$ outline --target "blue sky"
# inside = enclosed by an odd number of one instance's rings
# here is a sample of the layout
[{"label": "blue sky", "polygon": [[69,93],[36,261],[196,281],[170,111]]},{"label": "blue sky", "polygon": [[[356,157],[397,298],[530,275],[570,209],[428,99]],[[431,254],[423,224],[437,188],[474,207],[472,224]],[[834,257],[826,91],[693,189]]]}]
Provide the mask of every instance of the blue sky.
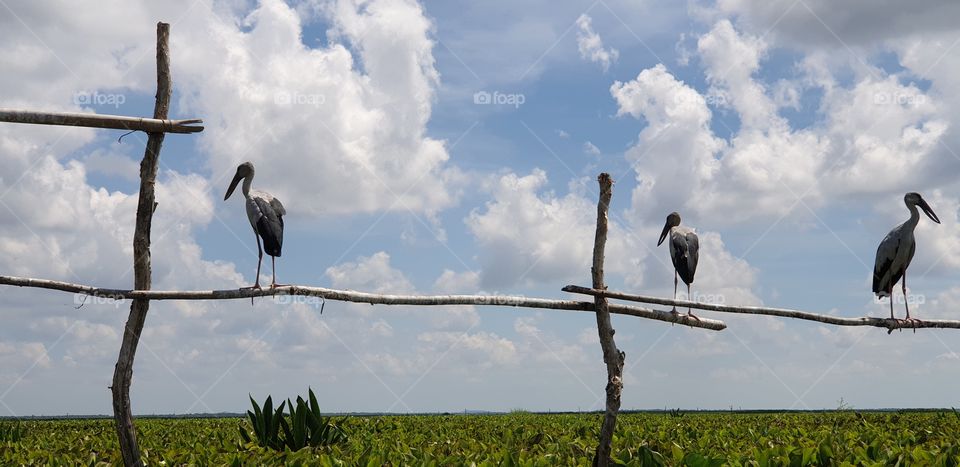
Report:
[{"label": "blue sky", "polygon": [[[208,3],[203,0],[156,5],[131,1],[97,7],[9,2],[0,13],[0,32],[8,51],[0,56],[0,106],[142,115],[153,113],[153,24],[170,21],[175,89],[171,116],[204,118],[202,135],[168,135],[163,150],[153,253],[157,289],[231,288],[252,283],[257,253],[240,199],[221,200],[237,163],[250,159],[258,167],[254,187],[277,194],[288,210],[279,281],[387,293],[503,293],[563,298],[563,284],[588,284],[598,173],[606,170],[616,179],[607,278],[612,288],[670,296],[672,279],[667,250],[655,246],[665,215],[676,210],[701,234],[701,265],[693,290],[729,304],[779,306],[850,316],[885,316],[886,304],[872,300],[869,281],[876,246],[889,229],[907,217],[902,193],[920,190],[944,222],[939,227],[922,219],[909,290],[919,317],[952,318],[960,299],[958,217],[955,90],[960,64],[957,29],[943,20],[957,8],[947,1],[924,4],[907,23],[894,1],[866,11],[819,2],[550,2],[461,4],[410,0]],[[328,302],[322,317],[313,301],[153,304],[137,361],[132,396],[136,414],[244,410],[247,395],[287,397],[313,387],[331,411],[585,410],[601,408],[604,374],[593,315],[492,307],[394,308]],[[618,346],[627,352],[624,408],[831,408],[842,399],[857,408],[956,406],[957,340],[950,331],[898,332],[703,313],[729,325],[721,334],[616,316]],[[128,286],[138,167],[145,136],[113,131],[0,125],[0,272],[114,287]],[[8,306],[0,333],[0,415],[109,413],[109,380],[129,304],[89,303],[74,310],[75,297],[36,290],[0,289]],[[519,105],[476,104],[477,92],[523,100]]]}]

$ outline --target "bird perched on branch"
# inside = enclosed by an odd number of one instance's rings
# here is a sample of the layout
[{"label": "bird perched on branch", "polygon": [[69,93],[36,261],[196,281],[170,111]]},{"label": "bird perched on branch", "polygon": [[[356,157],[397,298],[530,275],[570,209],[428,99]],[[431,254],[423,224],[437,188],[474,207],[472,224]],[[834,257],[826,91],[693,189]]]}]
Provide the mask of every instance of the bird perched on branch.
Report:
[{"label": "bird perched on branch", "polygon": [[918,192],[905,193],[904,202],[910,212],[910,218],[890,231],[879,245],[876,256],[872,287],[873,292],[880,298],[885,297],[890,297],[890,306],[891,320],[895,319],[893,311],[893,288],[897,282],[902,280],[901,284],[906,312],[906,321],[915,321],[910,315],[906,294],[906,271],[914,255],[916,247],[914,232],[920,217],[918,207],[933,221],[939,225],[940,221],[932,209]]},{"label": "bird perched on branch", "polygon": [[[246,200],[246,214],[254,231],[258,247],[258,264],[255,285],[245,288],[260,289],[259,277],[264,249],[271,257],[273,276],[271,289],[281,285],[276,283],[275,258],[281,256],[282,247],[285,209],[279,200],[267,192],[256,190],[251,190],[251,184],[255,173],[253,163],[245,162],[238,166],[236,173],[225,195],[224,200],[228,199],[232,194],[241,180],[243,179],[242,192]],[[261,237],[264,243],[262,249],[260,241]]]},{"label": "bird perched on branch", "polygon": [[[694,279],[699,257],[699,239],[693,229],[680,225],[681,219],[677,212],[673,212],[668,215],[657,245],[658,247],[669,236],[670,255],[675,271],[675,284],[674,299],[676,300],[677,293],[678,277],[687,285],[688,293],[687,300],[692,300],[690,293],[690,287]],[[691,312],[688,306],[688,316],[696,318]]]}]

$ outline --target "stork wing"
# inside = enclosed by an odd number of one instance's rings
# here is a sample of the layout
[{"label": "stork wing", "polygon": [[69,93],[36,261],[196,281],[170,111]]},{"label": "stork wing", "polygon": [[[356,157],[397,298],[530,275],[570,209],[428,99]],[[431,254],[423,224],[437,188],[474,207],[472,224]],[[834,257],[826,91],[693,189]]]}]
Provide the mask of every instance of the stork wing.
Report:
[{"label": "stork wing", "polygon": [[888,234],[883,240],[878,247],[875,263],[872,288],[873,292],[877,294],[891,292],[894,282],[890,280],[893,274],[894,262],[901,242],[896,229]]},{"label": "stork wing", "polygon": [[690,277],[692,282],[697,268],[699,257],[699,241],[698,236],[693,232],[691,232],[686,235],[689,247],[688,252],[688,266],[691,272]]},{"label": "stork wing", "polygon": [[[277,257],[281,256],[283,237],[283,223],[282,216],[285,212],[282,205],[275,198],[268,201],[261,197],[252,197],[253,202],[255,203],[261,214],[256,221],[257,230],[264,243],[264,249],[269,255]],[[279,206],[279,210],[274,206]]]},{"label": "stork wing", "polygon": [[286,215],[286,211],[282,204],[278,199],[274,197],[270,201],[270,205],[276,212],[278,216],[282,216]]},{"label": "stork wing", "polygon": [[683,232],[679,232],[675,230],[671,234],[670,242],[671,252],[671,258],[676,271],[687,285],[693,282],[699,255],[699,241],[697,236],[693,231]]}]

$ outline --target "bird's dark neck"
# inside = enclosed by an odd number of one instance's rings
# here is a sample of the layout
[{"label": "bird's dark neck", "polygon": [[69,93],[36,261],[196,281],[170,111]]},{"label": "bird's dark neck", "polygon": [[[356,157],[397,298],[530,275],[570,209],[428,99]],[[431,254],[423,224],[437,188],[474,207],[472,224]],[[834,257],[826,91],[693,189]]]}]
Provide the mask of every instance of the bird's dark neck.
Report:
[{"label": "bird's dark neck", "polygon": [[253,176],[253,173],[250,173],[249,175],[244,178],[242,188],[243,195],[246,197],[249,197]]},{"label": "bird's dark neck", "polygon": [[910,218],[904,223],[913,228],[917,226],[919,219],[919,212],[917,206],[912,204],[908,204],[907,206],[910,211]]}]

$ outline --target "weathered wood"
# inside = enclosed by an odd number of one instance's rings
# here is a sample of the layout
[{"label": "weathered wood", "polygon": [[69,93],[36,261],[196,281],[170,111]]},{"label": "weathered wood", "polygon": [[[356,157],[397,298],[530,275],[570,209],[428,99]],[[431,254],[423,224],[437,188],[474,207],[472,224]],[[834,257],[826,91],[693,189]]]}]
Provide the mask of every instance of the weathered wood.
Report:
[{"label": "weathered wood", "polygon": [[[516,307],[593,312],[596,305],[591,302],[497,295],[434,295],[430,296],[375,294],[362,292],[295,285],[275,288],[188,291],[132,290],[101,288],[59,281],[10,276],[0,276],[0,285],[49,289],[114,300],[134,299],[157,300],[220,300],[289,295],[319,297],[327,300],[388,305],[438,306],[447,305],[468,305]],[[632,316],[718,331],[727,328],[723,322],[704,318],[698,321],[681,314],[632,306],[610,304],[609,308],[612,313]]]},{"label": "weathered wood", "polygon": [[562,290],[566,292],[653,304],[680,307],[690,307],[704,310],[729,313],[761,315],[765,315],[806,320],[841,326],[869,326],[885,328],[889,331],[899,329],[941,328],[960,329],[960,321],[954,320],[915,320],[909,321],[875,317],[844,317],[820,314],[790,309],[747,306],[732,306],[677,300],[605,290],[599,290],[573,285],[567,285]]},{"label": "weathered wood", "polygon": [[43,112],[24,110],[0,108],[0,122],[87,127],[142,131],[150,133],[194,133],[203,131],[204,127],[195,124],[203,122],[199,119],[190,119],[172,120],[156,118],[145,118],[125,116],[105,115],[89,113],[61,112]]},{"label": "weathered wood", "polygon": [[[126,466],[142,466],[136,435],[129,394],[136,351],[149,307],[149,299],[134,299],[131,304],[129,316],[125,327],[112,385],[114,415],[122,457]],[[149,290],[151,286],[151,267],[150,236],[155,203],[155,184],[160,152],[165,135],[162,131],[150,132],[140,170],[140,186],[133,243],[134,285],[137,290]],[[160,22],[157,26],[157,90],[155,98],[154,118],[160,120],[167,118],[172,90],[169,55],[169,24]]]},{"label": "weathered wood", "polygon": [[[595,295],[595,312],[599,338],[607,371],[606,398],[606,407],[597,448],[593,461],[594,466],[607,466],[610,461],[611,445],[621,401],[622,385],[622,373],[625,356],[624,352],[617,349],[614,338],[615,331],[612,326],[610,315],[610,307],[605,296]],[[598,178],[600,191],[597,212],[597,219],[592,268],[592,280],[594,289],[605,290],[604,279],[604,269],[605,245],[607,237],[609,204],[612,196],[613,182],[608,173],[601,173]]]}]

